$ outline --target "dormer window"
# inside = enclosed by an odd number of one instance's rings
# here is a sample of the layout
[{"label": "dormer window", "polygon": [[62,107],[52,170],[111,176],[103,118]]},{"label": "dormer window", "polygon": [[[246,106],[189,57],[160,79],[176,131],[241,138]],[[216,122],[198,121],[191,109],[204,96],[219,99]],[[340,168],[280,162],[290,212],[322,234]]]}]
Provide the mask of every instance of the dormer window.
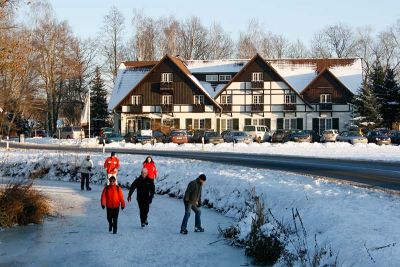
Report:
[{"label": "dormer window", "polygon": [[204,95],[194,95],[194,104],[204,104]]},{"label": "dormer window", "polygon": [[252,81],[263,81],[263,73],[261,72],[256,72],[252,73]]},{"label": "dormer window", "polygon": [[320,97],[320,103],[332,103],[332,95],[330,94],[321,94]]},{"label": "dormer window", "polygon": [[209,82],[218,82],[218,75],[206,75],[206,81]]},{"label": "dormer window", "polygon": [[219,81],[230,81],[232,77],[231,75],[219,75]]},{"label": "dormer window", "polygon": [[296,102],[296,95],[285,95],[285,104],[295,104]]},{"label": "dormer window", "polygon": [[162,73],[161,76],[161,82],[163,82],[168,83],[173,82],[173,73]]},{"label": "dormer window", "polygon": [[140,95],[132,95],[132,105],[142,105],[142,96]]}]

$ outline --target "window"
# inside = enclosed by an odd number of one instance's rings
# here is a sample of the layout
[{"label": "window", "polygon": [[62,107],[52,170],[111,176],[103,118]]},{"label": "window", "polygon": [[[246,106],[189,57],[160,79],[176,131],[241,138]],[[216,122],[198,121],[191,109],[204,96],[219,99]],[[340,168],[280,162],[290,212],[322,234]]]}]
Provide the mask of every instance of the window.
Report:
[{"label": "window", "polygon": [[253,95],[253,103],[251,104],[263,104],[264,100],[263,99],[263,95]]},{"label": "window", "polygon": [[171,105],[173,103],[172,100],[172,95],[162,95],[162,104],[165,105]]},{"label": "window", "polygon": [[194,119],[193,122],[194,122],[194,126],[193,129],[205,129],[205,119]]},{"label": "window", "polygon": [[297,120],[296,118],[293,118],[289,119],[284,119],[284,129],[297,129]]},{"label": "window", "polygon": [[252,81],[263,81],[263,73],[261,72],[256,72],[252,73]]},{"label": "window", "polygon": [[230,75],[219,75],[219,80],[222,81],[230,81],[232,76]]},{"label": "window", "polygon": [[296,95],[285,95],[285,104],[295,104],[296,102]]},{"label": "window", "polygon": [[332,119],[330,118],[321,118],[319,121],[319,130],[321,134],[324,130],[328,129],[332,129]]},{"label": "window", "polygon": [[194,104],[204,104],[204,95],[195,95],[194,98]]},{"label": "window", "polygon": [[173,82],[173,73],[162,73],[161,76],[161,82]]},{"label": "window", "polygon": [[232,104],[232,96],[230,95],[222,95],[221,98],[221,104]]},{"label": "window", "polygon": [[221,131],[230,130],[234,129],[233,128],[233,124],[232,119],[221,119]]},{"label": "window", "polygon": [[142,105],[142,96],[140,95],[133,95],[132,98],[132,105]]},{"label": "window", "polygon": [[332,101],[331,94],[321,94],[320,97],[320,103],[332,103]]},{"label": "window", "polygon": [[218,75],[206,75],[206,81],[209,82],[217,82],[218,80]]}]

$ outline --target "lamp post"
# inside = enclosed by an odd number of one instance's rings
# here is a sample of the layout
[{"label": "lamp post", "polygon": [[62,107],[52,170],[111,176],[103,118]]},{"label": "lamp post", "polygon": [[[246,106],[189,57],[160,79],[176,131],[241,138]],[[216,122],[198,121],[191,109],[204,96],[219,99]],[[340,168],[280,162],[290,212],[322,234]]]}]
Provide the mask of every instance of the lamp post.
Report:
[{"label": "lamp post", "polygon": [[88,95],[89,93],[88,108],[88,137],[90,138],[91,134],[91,130],[90,132],[91,126],[91,119],[90,117],[91,113],[90,115],[91,107],[91,100],[90,87],[89,85]]}]

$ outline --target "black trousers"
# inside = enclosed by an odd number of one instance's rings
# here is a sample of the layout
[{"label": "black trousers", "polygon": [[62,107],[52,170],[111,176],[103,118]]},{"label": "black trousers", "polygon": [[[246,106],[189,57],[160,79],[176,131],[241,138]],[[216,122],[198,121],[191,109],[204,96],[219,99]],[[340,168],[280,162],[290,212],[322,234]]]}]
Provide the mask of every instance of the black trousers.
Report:
[{"label": "black trousers", "polygon": [[109,226],[111,226],[114,234],[115,233],[117,232],[117,224],[119,211],[119,207],[117,208],[107,208],[107,219],[109,223]]},{"label": "black trousers", "polygon": [[90,189],[89,184],[89,173],[81,173],[81,190],[84,190],[84,186],[86,182],[86,189],[88,190]]},{"label": "black trousers", "polygon": [[149,209],[150,203],[147,201],[137,201],[138,203],[139,208],[140,212],[140,219],[142,224],[146,222],[147,220]]}]

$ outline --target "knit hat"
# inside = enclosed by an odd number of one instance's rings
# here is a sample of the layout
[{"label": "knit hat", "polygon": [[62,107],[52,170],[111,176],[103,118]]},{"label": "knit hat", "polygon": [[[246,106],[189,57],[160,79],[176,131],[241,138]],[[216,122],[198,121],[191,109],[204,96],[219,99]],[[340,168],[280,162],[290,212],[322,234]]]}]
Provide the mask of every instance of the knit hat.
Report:
[{"label": "knit hat", "polygon": [[201,175],[200,174],[198,178],[203,181],[206,181],[206,175],[202,174]]},{"label": "knit hat", "polygon": [[115,151],[111,152],[111,156],[115,156],[115,152],[113,152]]}]

